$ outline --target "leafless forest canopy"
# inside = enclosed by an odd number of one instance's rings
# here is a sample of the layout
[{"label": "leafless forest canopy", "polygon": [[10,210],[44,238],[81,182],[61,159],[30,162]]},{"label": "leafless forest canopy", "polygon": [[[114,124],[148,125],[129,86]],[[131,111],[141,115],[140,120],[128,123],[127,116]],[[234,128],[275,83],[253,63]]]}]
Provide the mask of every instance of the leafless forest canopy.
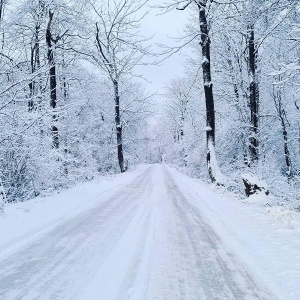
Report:
[{"label": "leafless forest canopy", "polygon": [[[299,75],[300,5],[297,0],[165,0],[158,4],[153,0],[0,0],[0,190],[2,203],[20,201],[47,194],[108,173],[124,172],[140,163],[168,163],[180,168],[191,175],[223,187],[240,195],[244,194],[245,183],[255,177],[266,182],[269,190],[280,204],[287,204],[298,210],[300,181],[300,86]],[[156,15],[166,16],[170,13],[187,14],[184,29],[177,37],[168,37],[159,45],[143,31],[143,21],[147,18],[155,20]],[[187,53],[184,62],[184,72],[177,73],[172,70],[163,90],[151,92],[151,84],[142,71],[150,67],[158,73],[162,64],[171,57],[183,52]]]}]

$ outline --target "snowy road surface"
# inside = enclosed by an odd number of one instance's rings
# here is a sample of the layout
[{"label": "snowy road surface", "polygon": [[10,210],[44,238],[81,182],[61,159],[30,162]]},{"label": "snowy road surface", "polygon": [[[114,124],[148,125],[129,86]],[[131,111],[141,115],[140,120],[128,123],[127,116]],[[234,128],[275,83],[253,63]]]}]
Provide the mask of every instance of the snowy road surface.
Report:
[{"label": "snowy road surface", "polygon": [[67,220],[35,240],[7,256],[0,257],[0,299],[89,299],[134,299],[138,300],[147,299],[198,299],[276,299],[249,274],[244,264],[238,260],[234,253],[226,247],[223,241],[202,218],[201,211],[194,206],[191,200],[192,194],[187,195],[183,191],[184,186],[167,167],[156,165],[149,167],[140,175],[110,195],[100,199],[98,204]]}]

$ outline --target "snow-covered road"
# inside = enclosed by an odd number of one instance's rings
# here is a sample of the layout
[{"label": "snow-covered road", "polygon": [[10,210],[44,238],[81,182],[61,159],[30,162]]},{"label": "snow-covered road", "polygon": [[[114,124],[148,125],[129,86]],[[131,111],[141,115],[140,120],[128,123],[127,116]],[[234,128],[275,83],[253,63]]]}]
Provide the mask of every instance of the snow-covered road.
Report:
[{"label": "snow-covered road", "polygon": [[194,206],[193,193],[186,195],[184,184],[165,166],[155,165],[149,167],[141,174],[128,183],[101,199],[98,203],[61,223],[41,237],[21,247],[15,252],[0,258],[0,299],[84,299],[88,300],[97,299],[105,300],[116,299],[168,299],[172,300],[181,299],[196,300],[213,299],[276,299],[248,273],[247,268],[225,244],[208,223],[202,218],[201,211]]}]

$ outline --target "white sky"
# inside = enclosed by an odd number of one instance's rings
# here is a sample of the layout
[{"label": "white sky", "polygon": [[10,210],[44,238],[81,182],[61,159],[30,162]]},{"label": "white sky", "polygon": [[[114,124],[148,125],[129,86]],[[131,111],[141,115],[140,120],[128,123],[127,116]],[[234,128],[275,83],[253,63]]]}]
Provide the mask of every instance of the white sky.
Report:
[{"label": "white sky", "polygon": [[[179,45],[172,38],[181,36],[184,29],[184,25],[187,21],[188,17],[188,12],[175,10],[162,15],[158,15],[162,12],[158,9],[151,9],[149,14],[142,22],[141,33],[149,37],[150,36],[155,35],[152,40],[152,44]],[[173,78],[183,75],[184,70],[182,66],[184,61],[183,53],[176,53],[157,66],[142,66],[137,69],[139,73],[142,73],[144,77],[148,79],[150,83],[144,82],[148,92],[153,93],[157,92],[162,93],[164,92],[163,87],[167,83]],[[151,6],[160,5],[166,1],[153,0],[149,1]],[[163,51],[159,47],[154,47],[155,51]]]}]

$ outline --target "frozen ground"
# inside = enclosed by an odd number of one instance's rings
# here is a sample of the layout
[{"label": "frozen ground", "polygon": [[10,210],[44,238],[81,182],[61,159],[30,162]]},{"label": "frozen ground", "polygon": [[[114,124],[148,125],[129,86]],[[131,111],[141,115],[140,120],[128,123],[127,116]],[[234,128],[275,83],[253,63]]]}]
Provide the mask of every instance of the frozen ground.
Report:
[{"label": "frozen ground", "polygon": [[107,300],[114,299],[173,299],[300,299],[300,246],[299,231],[283,224],[278,224],[255,206],[217,195],[199,181],[190,178],[166,166],[155,165],[139,167],[136,171],[112,178],[82,185],[64,192],[56,196],[8,206],[4,216],[0,216],[0,299],[84,299],[88,300],[99,299]]}]

